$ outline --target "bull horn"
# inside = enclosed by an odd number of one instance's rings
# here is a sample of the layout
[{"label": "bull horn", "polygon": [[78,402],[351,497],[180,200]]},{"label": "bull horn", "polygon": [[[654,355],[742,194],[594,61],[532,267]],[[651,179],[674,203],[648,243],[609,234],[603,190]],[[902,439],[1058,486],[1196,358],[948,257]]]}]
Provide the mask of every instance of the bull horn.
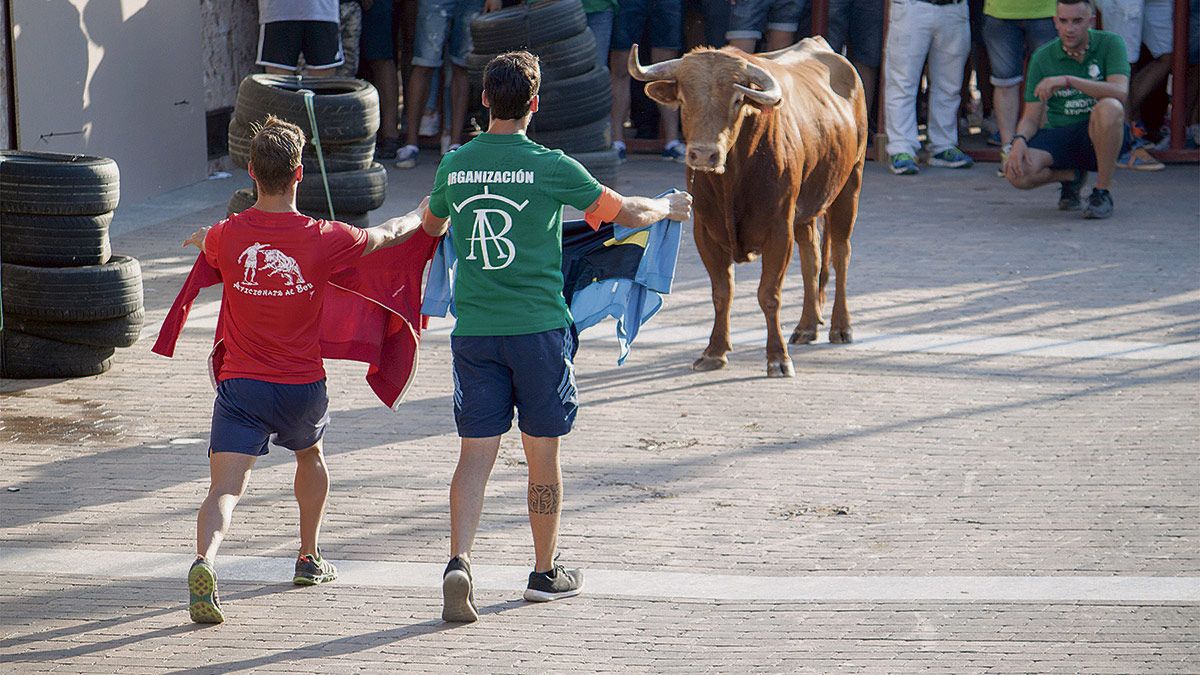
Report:
[{"label": "bull horn", "polygon": [[631,47],[628,64],[628,69],[631,76],[636,80],[645,82],[665,80],[671,81],[675,80],[675,72],[680,61],[678,58],[657,63],[645,68],[640,65],[638,57],[638,46],[635,42]]},{"label": "bull horn", "polygon": [[782,98],[782,92],[778,82],[772,75],[765,70],[753,64],[746,62],[746,70],[748,82],[760,86],[758,90],[735,83],[734,87],[749,99],[761,105],[773,107],[780,105]]}]

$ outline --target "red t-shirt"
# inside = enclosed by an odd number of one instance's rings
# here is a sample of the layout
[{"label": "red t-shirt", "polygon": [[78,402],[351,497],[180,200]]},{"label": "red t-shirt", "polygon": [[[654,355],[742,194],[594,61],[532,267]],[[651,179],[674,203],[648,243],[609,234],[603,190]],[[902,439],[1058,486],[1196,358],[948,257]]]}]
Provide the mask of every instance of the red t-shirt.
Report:
[{"label": "red t-shirt", "polygon": [[296,213],[269,213],[250,208],[213,226],[205,238],[205,254],[208,262],[221,271],[224,292],[222,310],[227,353],[218,379],[245,378],[284,384],[306,384],[325,378],[319,343],[321,310],[329,275],[361,257],[367,242],[367,233],[341,222],[318,220]]}]

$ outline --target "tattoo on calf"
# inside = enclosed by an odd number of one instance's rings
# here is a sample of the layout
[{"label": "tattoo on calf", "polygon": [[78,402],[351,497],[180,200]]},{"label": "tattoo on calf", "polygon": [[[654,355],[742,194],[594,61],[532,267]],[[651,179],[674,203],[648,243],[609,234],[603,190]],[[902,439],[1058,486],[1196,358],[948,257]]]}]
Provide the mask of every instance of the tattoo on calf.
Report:
[{"label": "tattoo on calf", "polygon": [[559,512],[561,504],[561,484],[538,485],[530,484],[528,490],[528,508],[530,513],[544,515],[551,515]]}]

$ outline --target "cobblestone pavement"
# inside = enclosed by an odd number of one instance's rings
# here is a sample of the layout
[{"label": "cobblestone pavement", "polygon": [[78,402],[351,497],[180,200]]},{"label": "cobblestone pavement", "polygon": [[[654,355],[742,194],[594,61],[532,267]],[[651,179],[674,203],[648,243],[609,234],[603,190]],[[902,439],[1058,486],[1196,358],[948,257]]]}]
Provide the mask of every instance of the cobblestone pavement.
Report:
[{"label": "cobblestone pavement", "polygon": [[[563,561],[597,571],[597,592],[546,606],[520,601],[520,572],[531,564],[523,459],[516,434],[506,436],[490,487],[474,561],[495,573],[479,591],[483,620],[463,628],[441,624],[437,576],[448,546],[447,488],[458,450],[450,404],[448,324],[436,321],[422,343],[420,371],[405,403],[393,414],[372,397],[358,363],[328,363],[333,422],[326,441],[334,483],[322,548],[347,571],[334,585],[294,590],[286,575],[297,539],[289,453],[277,448],[260,461],[221,557],[232,565],[222,584],[229,622],[214,628],[188,623],[184,577],[192,550],[195,511],[207,487],[206,441],[212,397],[205,365],[217,295],[206,291],[172,361],[149,354],[154,335],[193,258],[177,244],[189,231],[224,215],[224,200],[246,177],[211,183],[161,199],[212,206],[119,235],[113,249],[142,260],[150,328],[107,375],[74,381],[0,381],[0,534],[0,669],[7,672],[452,671],[1165,672],[1200,672],[1200,213],[1197,167],[1118,175],[1115,218],[1096,222],[1055,211],[1056,189],[1015,192],[986,166],[900,178],[869,165],[849,281],[857,345],[792,347],[796,379],[767,380],[756,297],[757,265],[739,266],[733,324],[740,337],[725,371],[690,372],[712,321],[707,278],[687,237],[673,296],[621,368],[610,323],[585,333],[577,364],[582,410],[564,449]],[[635,157],[615,188],[649,195],[683,182],[678,165]],[[374,222],[410,209],[431,182],[432,165],[392,173],[389,200]],[[785,331],[800,318],[798,262],[785,291]],[[1149,598],[1127,591],[1148,576],[1180,591]],[[233,561],[276,560],[282,573],[256,571],[234,574]],[[1014,595],[998,595],[976,577],[1016,577]],[[1097,580],[1098,595],[1065,591],[1079,576]],[[880,591],[879,577],[897,578],[896,593]]]}]

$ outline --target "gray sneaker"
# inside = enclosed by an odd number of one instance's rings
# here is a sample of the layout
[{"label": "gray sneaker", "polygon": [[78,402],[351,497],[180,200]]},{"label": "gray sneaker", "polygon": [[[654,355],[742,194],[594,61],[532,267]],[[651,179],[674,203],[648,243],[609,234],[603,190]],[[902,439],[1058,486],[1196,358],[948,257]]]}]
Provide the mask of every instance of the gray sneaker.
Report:
[{"label": "gray sneaker", "polygon": [[546,602],[576,596],[582,592],[583,582],[583,576],[582,571],[575,569],[567,569],[561,565],[555,565],[549,572],[530,572],[528,585],[523,595],[524,599],[531,602]]},{"label": "gray sneaker", "polygon": [[1109,191],[1104,189],[1094,188],[1089,197],[1087,206],[1084,208],[1083,217],[1086,219],[1105,219],[1112,215],[1114,208],[1113,200]]},{"label": "gray sneaker", "polygon": [[406,169],[410,169],[416,167],[419,154],[419,148],[415,145],[406,145],[399,149],[396,155],[397,160],[395,164],[395,168]]},{"label": "gray sneaker", "polygon": [[297,585],[310,586],[330,582],[336,579],[338,575],[336,567],[322,557],[319,548],[316,555],[304,555],[299,557],[296,562],[293,583]]},{"label": "gray sneaker", "polygon": [[449,561],[443,576],[443,608],[442,617],[444,621],[467,623],[477,621],[479,617],[473,594],[473,581],[470,570],[469,562],[461,557],[455,557]]}]

